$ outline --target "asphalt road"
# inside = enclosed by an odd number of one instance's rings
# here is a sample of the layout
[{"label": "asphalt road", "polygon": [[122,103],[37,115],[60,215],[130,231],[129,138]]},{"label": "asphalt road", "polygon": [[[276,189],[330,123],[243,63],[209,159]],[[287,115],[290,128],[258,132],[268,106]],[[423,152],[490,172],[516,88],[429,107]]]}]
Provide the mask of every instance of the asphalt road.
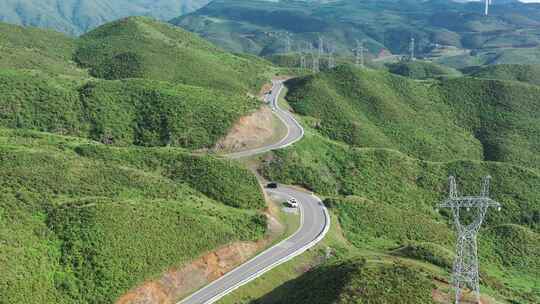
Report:
[{"label": "asphalt road", "polygon": [[233,153],[226,155],[229,158],[236,159],[251,156],[286,147],[293,144],[299,140],[304,136],[304,131],[301,125],[295,119],[292,114],[287,111],[280,108],[278,103],[279,97],[283,88],[283,81],[274,80],[273,83],[271,94],[267,95],[265,99],[272,109],[272,110],[283,122],[287,127],[287,135],[278,142],[270,145],[254,149]]},{"label": "asphalt road", "polygon": [[[317,244],[327,232],[330,226],[330,218],[326,209],[319,198],[309,193],[285,186],[280,185],[277,189],[266,189],[267,193],[283,200],[293,197],[298,199],[301,217],[301,224],[299,229],[290,237],[263,252],[185,299],[177,304],[206,304],[213,303],[237,288],[253,280],[268,271],[302,253]],[[283,86],[282,81],[274,81],[271,95],[267,95],[267,100],[278,117],[287,125],[288,131],[286,136],[279,142],[265,147],[228,155],[229,158],[240,158],[250,156],[285,147],[294,143],[303,137],[304,131],[301,126],[290,113],[280,108],[277,101]]]}]

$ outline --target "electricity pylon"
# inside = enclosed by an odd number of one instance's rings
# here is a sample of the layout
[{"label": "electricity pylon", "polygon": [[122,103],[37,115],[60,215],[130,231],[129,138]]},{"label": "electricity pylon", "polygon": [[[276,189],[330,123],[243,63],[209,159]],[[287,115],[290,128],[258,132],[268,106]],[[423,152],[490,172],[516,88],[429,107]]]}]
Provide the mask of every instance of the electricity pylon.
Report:
[{"label": "electricity pylon", "polygon": [[320,70],[320,57],[314,53],[316,52],[313,51],[313,47],[310,43],[309,47],[309,51],[312,57],[312,72],[314,73],[318,73]]},{"label": "electricity pylon", "polygon": [[300,68],[302,71],[306,69],[306,56],[305,51],[301,45],[300,46],[300,51],[299,49],[300,55]]},{"label": "electricity pylon", "polygon": [[286,32],[285,35],[285,53],[287,54],[291,52],[291,40],[290,36],[288,32]]},{"label": "electricity pylon", "polygon": [[411,37],[410,44],[410,60],[413,61],[415,60],[415,38],[413,37]]},{"label": "electricity pylon", "polygon": [[318,50],[319,59],[320,58],[322,58],[324,54],[324,41],[322,37],[319,37]]},{"label": "electricity pylon", "polygon": [[[474,294],[476,298],[476,303],[480,303],[479,269],[478,262],[477,235],[486,215],[487,211],[489,207],[495,207],[500,211],[501,205],[497,202],[489,198],[489,191],[491,176],[486,176],[483,180],[483,187],[479,196],[458,196],[456,182],[454,177],[450,175],[449,182],[449,197],[438,206],[438,208],[451,208],[453,215],[454,224],[458,233],[456,248],[456,256],[453,267],[452,282],[455,293],[455,304],[461,303],[462,288],[469,288]],[[461,223],[461,213],[464,208],[468,211],[472,209],[475,214],[473,220],[468,224]]]},{"label": "electricity pylon", "polygon": [[358,40],[356,40],[356,48],[352,50],[355,51],[356,62],[355,63],[357,67],[363,67],[365,66],[364,49],[365,51],[364,44],[364,40],[361,41],[361,42]]},{"label": "electricity pylon", "polygon": [[335,49],[334,45],[330,45],[328,48],[328,67],[329,69],[333,69],[336,65],[335,63],[335,59],[334,55]]}]

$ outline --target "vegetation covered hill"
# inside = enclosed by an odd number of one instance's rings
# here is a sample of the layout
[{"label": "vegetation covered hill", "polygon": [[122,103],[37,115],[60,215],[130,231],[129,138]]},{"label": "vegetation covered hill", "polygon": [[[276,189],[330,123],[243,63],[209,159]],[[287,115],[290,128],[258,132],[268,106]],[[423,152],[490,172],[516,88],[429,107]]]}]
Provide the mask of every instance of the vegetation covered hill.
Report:
[{"label": "vegetation covered hill", "polygon": [[258,240],[266,231],[266,219],[257,210],[264,206],[264,199],[255,177],[248,171],[231,162],[204,156],[197,156],[176,149],[126,148],[113,148],[80,139],[27,131],[0,129],[1,202],[0,207],[0,269],[3,274],[0,280],[0,289],[3,303],[23,303],[31,296],[34,303],[111,303],[130,288],[175,266],[180,266],[207,251],[236,240]]},{"label": "vegetation covered hill", "polygon": [[263,81],[262,75],[267,72],[268,64],[262,60],[254,57],[234,55],[221,50],[192,34],[178,28],[143,17],[130,17],[102,26],[97,29],[82,36],[78,42],[78,48],[75,54],[75,60],[84,67],[90,68],[90,73],[94,76],[107,79],[134,78],[142,78],[167,81],[186,84],[230,90],[258,90]]},{"label": "vegetation covered hill", "polygon": [[194,10],[206,4],[208,0],[119,0],[113,1],[97,0],[5,0],[0,5],[0,21],[21,25],[47,28],[74,35],[78,35],[110,21],[129,16],[137,16],[142,15],[154,17],[162,20],[166,20]]},{"label": "vegetation covered hill", "polygon": [[435,63],[424,61],[402,61],[404,62],[393,63],[387,65],[388,69],[391,73],[400,75],[416,79],[428,79],[442,77],[454,77],[462,75],[460,72],[452,68],[440,65]]},{"label": "vegetation covered hill", "polygon": [[78,76],[85,76],[87,73],[76,65],[73,60],[73,54],[76,47],[76,40],[57,32],[32,28],[26,28],[18,26],[0,23],[0,69],[35,69],[51,73]]},{"label": "vegetation covered hill", "polygon": [[[535,304],[540,298],[537,274],[540,261],[536,253],[540,247],[540,198],[535,190],[540,182],[540,175],[537,171],[510,164],[468,160],[437,162],[420,161],[394,150],[373,148],[356,148],[326,139],[312,130],[303,141],[283,151],[275,151],[262,167],[262,172],[267,178],[303,186],[327,197],[325,203],[335,215],[346,239],[353,249],[336,249],[335,263],[344,263],[344,268],[352,267],[348,258],[369,258],[365,274],[362,267],[354,266],[352,276],[331,284],[324,279],[335,271],[332,260],[271,293],[277,297],[287,295],[294,298],[310,298],[312,294],[306,291],[306,286],[337,286],[325,289],[317,295],[329,300],[322,303],[397,303],[392,292],[377,299],[371,297],[382,290],[400,290],[402,296],[401,303],[429,303],[435,287],[424,280],[436,283],[439,291],[448,292],[448,285],[440,284],[448,279],[452,263],[455,237],[449,212],[442,210],[439,215],[434,209],[447,193],[447,176],[451,174],[457,176],[461,193],[472,194],[480,192],[481,177],[490,174],[493,178],[492,197],[503,204],[503,211],[490,210],[481,233],[480,247],[481,273],[483,291],[497,298]],[[410,281],[397,280],[402,284],[392,283],[395,278],[406,279],[408,275],[418,283],[417,288],[407,285]],[[261,303],[281,303],[264,296]],[[366,278],[376,278],[376,286],[370,285]],[[514,253],[516,258],[505,258]],[[402,266],[392,265],[395,261]],[[297,303],[310,303],[301,300]]]},{"label": "vegetation covered hill", "polygon": [[161,146],[170,145],[196,149],[211,147],[224,135],[239,118],[258,108],[259,103],[247,93],[258,91],[272,69],[268,62],[249,56],[237,56],[218,49],[194,35],[172,26],[142,17],[133,17],[105,25],[79,39],[72,39],[57,33],[2,24],[2,39],[0,45],[7,56],[0,56],[0,105],[0,125],[5,127],[31,129],[90,138],[108,144],[124,145]]},{"label": "vegetation covered hill", "polygon": [[473,77],[491,79],[507,80],[524,82],[537,85],[540,85],[540,65],[528,65],[506,64],[502,64],[496,65],[476,68],[472,68],[466,71],[470,75]]},{"label": "vegetation covered hill", "polygon": [[419,293],[418,290],[429,290],[434,284],[417,269],[411,268],[400,265],[386,265],[368,266],[363,259],[353,258],[331,262],[308,272],[304,275],[292,281],[286,283],[256,302],[261,304],[294,303],[302,304],[313,303],[333,303],[344,304],[367,303],[391,303],[424,304],[433,303],[430,293]]},{"label": "vegetation covered hill", "polygon": [[51,31],[0,24],[0,209],[0,303],[26,303],[30,297],[34,303],[112,303],[128,290],[175,267],[181,267],[201,255],[231,242],[260,240],[266,233],[266,217],[260,212],[266,204],[259,183],[252,173],[236,163],[202,154],[193,154],[193,150],[213,146],[240,117],[257,109],[261,104],[252,96],[266,73],[272,73],[270,64],[260,59],[229,54],[178,28],[142,17],[125,19],[98,29],[76,40]]},{"label": "vegetation covered hill", "polygon": [[[503,205],[501,212],[490,209],[479,238],[482,292],[502,303],[535,303],[540,301],[539,279],[540,261],[537,253],[540,249],[540,197],[535,190],[540,184],[538,132],[535,128],[540,92],[536,86],[518,82],[460,77],[438,80],[414,80],[381,71],[341,66],[335,69],[289,81],[287,99],[306,127],[306,137],[295,145],[263,157],[260,171],[266,178],[288,184],[300,185],[321,195],[334,216],[345,240],[340,244],[330,242],[332,257],[316,258],[311,262],[317,266],[252,303],[280,303],[293,298],[295,303],[311,303],[316,297],[322,303],[446,303],[450,289],[448,282],[454,256],[455,233],[450,211],[446,210],[436,211],[436,206],[447,194],[449,174],[457,177],[459,191],[466,195],[479,193],[483,176],[492,175],[492,197]],[[461,214],[466,218],[473,214],[464,210]]]},{"label": "vegetation covered hill", "polygon": [[456,78],[421,82],[379,71],[341,66],[335,69],[315,75],[300,78],[289,83],[290,89],[287,97],[292,107],[300,114],[313,117],[312,125],[328,137],[358,147],[372,147],[396,149],[414,157],[437,161],[459,159],[502,161],[540,168],[539,147],[540,130],[538,120],[540,90],[537,86],[493,80],[466,78]]},{"label": "vegetation covered hill", "polygon": [[132,79],[111,81],[103,80],[94,80],[87,82],[50,76],[40,72],[25,72],[10,70],[0,71],[0,107],[4,109],[0,115],[0,125],[11,128],[20,128],[66,134],[89,138],[108,144],[123,145],[158,146],[168,145],[195,148],[211,147],[223,136],[241,116],[257,108],[259,101],[240,93],[231,93],[197,87],[140,79]]},{"label": "vegetation covered hill", "polygon": [[458,3],[454,1],[386,0],[359,1],[355,0],[331,1],[284,1],[218,0],[192,13],[174,19],[170,22],[192,31],[229,50],[248,52],[261,55],[267,55],[286,52],[286,33],[290,34],[293,50],[306,49],[310,46],[317,48],[319,35],[336,48],[337,52],[343,55],[351,55],[357,40],[364,40],[372,56],[377,56],[381,50],[388,50],[394,54],[409,54],[410,37],[416,38],[416,52],[421,56],[443,57],[443,62],[459,67],[499,62],[511,63],[540,62],[538,50],[540,39],[538,28],[540,21],[540,9],[538,5],[521,3],[516,1],[494,2],[490,17],[483,16],[483,4],[479,2]]}]

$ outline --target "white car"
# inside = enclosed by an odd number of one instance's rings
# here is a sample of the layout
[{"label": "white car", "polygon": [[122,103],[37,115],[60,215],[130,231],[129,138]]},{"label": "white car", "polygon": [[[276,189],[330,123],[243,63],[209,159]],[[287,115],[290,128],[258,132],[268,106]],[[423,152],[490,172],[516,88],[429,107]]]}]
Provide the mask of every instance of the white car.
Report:
[{"label": "white car", "polygon": [[285,205],[291,208],[297,208],[299,207],[299,203],[298,202],[295,198],[292,198],[288,200],[285,203]]}]

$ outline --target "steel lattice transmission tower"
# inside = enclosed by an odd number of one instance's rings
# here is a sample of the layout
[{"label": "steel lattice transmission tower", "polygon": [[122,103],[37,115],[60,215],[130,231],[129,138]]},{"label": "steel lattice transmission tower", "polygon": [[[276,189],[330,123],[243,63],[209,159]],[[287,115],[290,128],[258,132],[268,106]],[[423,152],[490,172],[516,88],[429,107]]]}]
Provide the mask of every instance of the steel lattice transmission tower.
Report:
[{"label": "steel lattice transmission tower", "polygon": [[411,61],[415,61],[415,38],[413,37],[411,37],[410,44],[410,59]]},{"label": "steel lattice transmission tower", "polygon": [[356,62],[356,66],[359,67],[364,67],[365,63],[364,56],[365,47],[364,49],[364,40],[360,41],[356,40],[356,48],[352,50],[355,51]]},{"label": "steel lattice transmission tower", "polygon": [[291,52],[291,41],[290,34],[287,32],[285,32],[285,53],[287,54]]},{"label": "steel lattice transmission tower", "polygon": [[328,67],[329,69],[333,69],[336,65],[335,56],[334,58],[335,47],[333,44],[330,44],[329,48],[328,46]]},{"label": "steel lattice transmission tower", "polygon": [[324,41],[322,37],[319,37],[318,48],[318,52],[319,58],[322,58],[324,55]]},{"label": "steel lattice transmission tower", "polygon": [[[487,211],[491,206],[501,210],[501,204],[489,198],[490,176],[484,177],[482,190],[479,196],[458,196],[456,182],[454,177],[450,175],[449,182],[449,197],[438,206],[438,208],[447,208],[452,209],[454,224],[458,233],[456,248],[456,256],[453,267],[452,283],[455,291],[455,303],[460,304],[463,288],[469,288],[474,294],[476,298],[476,303],[479,303],[480,295],[478,257],[477,240],[477,235],[486,215]],[[474,217],[469,224],[462,223],[461,214],[463,209],[474,212]]]},{"label": "steel lattice transmission tower", "polygon": [[312,45],[309,45],[309,52],[311,53],[312,59],[312,72],[314,73],[318,73],[320,70],[320,56],[314,52],[313,47]]},{"label": "steel lattice transmission tower", "polygon": [[302,71],[306,69],[307,64],[306,63],[306,57],[305,48],[304,50],[301,44],[300,47],[300,51],[299,49],[300,55],[300,68]]}]

